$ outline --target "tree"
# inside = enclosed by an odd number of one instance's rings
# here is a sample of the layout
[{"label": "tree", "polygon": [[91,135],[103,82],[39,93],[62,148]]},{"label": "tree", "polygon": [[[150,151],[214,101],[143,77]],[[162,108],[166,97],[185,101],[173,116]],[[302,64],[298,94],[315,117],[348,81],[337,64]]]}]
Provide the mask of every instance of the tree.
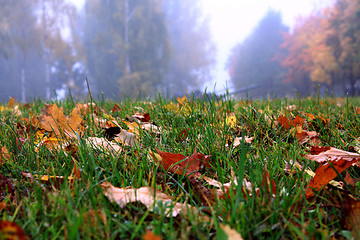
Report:
[{"label": "tree", "polygon": [[209,19],[202,15],[200,1],[182,0],[183,1],[173,0],[168,0],[163,2],[163,6],[167,19],[167,27],[172,51],[168,73],[166,80],[166,90],[167,94],[175,93],[180,94],[185,92],[185,87],[189,90],[194,90],[200,88],[203,83],[209,79],[209,72],[214,63],[215,49],[214,45],[211,39],[209,28]]},{"label": "tree", "polygon": [[120,96],[146,96],[155,92],[161,87],[167,68],[169,53],[169,46],[168,42],[164,16],[159,7],[161,2],[154,0],[124,0],[114,1],[106,0],[102,1],[96,0],[87,0],[85,6],[85,21],[83,42],[87,59],[87,66],[91,75],[92,80],[98,90],[104,93],[106,97],[112,98],[116,98]]},{"label": "tree", "polygon": [[334,49],[327,44],[328,40],[333,31],[326,18],[322,14],[318,13],[302,19],[300,17],[292,34],[285,34],[283,48],[287,49],[289,53],[282,62],[282,65],[288,69],[287,77],[284,82],[292,82],[300,93],[304,95],[308,94],[311,89],[309,87],[313,83],[313,87],[319,84],[324,84],[328,87],[332,85],[332,79],[339,69],[334,54]]},{"label": "tree", "polygon": [[272,93],[276,92],[275,86],[281,82],[281,76],[284,70],[279,63],[274,60],[275,54],[282,51],[280,47],[283,41],[282,34],[288,30],[286,26],[282,22],[282,18],[280,12],[269,10],[249,37],[245,39],[243,43],[237,45],[233,50],[228,62],[228,67],[230,71],[232,81],[236,89],[257,86],[261,86],[260,90],[254,91],[254,95],[263,96],[267,93]]},{"label": "tree", "polygon": [[[37,27],[41,44],[42,54],[45,66],[46,99],[50,99],[51,89],[55,83],[50,81],[50,66],[54,67],[58,65],[59,59],[66,64],[67,68],[61,70],[66,72],[67,74],[66,82],[71,82],[73,78],[72,75],[72,68],[75,62],[79,60],[77,55],[75,54],[73,44],[74,38],[74,34],[70,35],[66,41],[60,32],[65,28],[68,28],[72,34],[73,32],[73,23],[75,20],[76,12],[74,6],[62,0],[37,0],[36,5],[37,10],[42,13]],[[65,81],[61,81],[60,86]]]},{"label": "tree", "polygon": [[334,55],[339,66],[339,70],[337,76],[335,77],[335,81],[343,85],[343,88],[350,87],[350,92],[354,93],[355,82],[360,79],[360,2],[356,0],[337,0],[333,6],[326,10],[325,14],[333,30],[328,39],[328,43],[334,50]]}]

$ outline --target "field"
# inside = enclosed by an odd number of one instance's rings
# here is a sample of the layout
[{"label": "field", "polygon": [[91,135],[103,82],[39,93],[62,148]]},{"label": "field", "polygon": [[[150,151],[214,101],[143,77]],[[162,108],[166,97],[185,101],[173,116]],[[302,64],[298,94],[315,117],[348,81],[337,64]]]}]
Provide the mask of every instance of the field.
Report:
[{"label": "field", "polygon": [[0,235],[5,236],[15,235],[32,239],[239,239],[345,239],[357,238],[360,231],[360,183],[359,154],[360,98],[324,98],[253,100],[235,100],[227,95],[223,100],[211,99],[193,99],[190,95],[172,101],[159,97],[152,101],[131,101],[115,102],[91,99],[87,102],[75,102],[71,99],[58,102],[35,101],[27,104],[21,104],[12,99],[0,107],[0,160],[1,164],[0,179]]}]

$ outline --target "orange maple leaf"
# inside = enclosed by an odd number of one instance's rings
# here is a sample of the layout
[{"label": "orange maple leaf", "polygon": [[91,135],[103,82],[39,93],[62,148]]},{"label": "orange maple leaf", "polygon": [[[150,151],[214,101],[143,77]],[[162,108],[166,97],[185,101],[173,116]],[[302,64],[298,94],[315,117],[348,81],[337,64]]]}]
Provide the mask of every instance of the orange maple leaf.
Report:
[{"label": "orange maple leaf", "polygon": [[63,114],[63,107],[58,108],[56,104],[51,105],[46,105],[42,110],[42,114],[38,118],[39,123],[41,128],[49,132],[54,132],[58,138],[64,134],[68,137],[76,137],[75,130],[80,132],[84,130],[82,125],[84,121],[83,120],[78,113],[77,109],[73,109],[68,118]]}]

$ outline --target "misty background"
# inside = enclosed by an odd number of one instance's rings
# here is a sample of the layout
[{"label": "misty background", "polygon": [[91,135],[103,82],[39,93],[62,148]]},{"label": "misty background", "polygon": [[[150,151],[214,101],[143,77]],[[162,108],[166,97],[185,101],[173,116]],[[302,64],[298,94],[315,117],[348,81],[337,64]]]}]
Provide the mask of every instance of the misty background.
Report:
[{"label": "misty background", "polygon": [[[342,96],[346,94],[356,95],[360,89],[360,0],[341,0],[331,1],[296,19],[294,26],[284,24],[281,11],[268,8],[261,19],[245,38],[234,45],[223,66],[229,79],[213,72],[218,68],[217,45],[212,35],[210,23],[212,17],[205,13],[202,0],[85,0],[81,7],[74,5],[71,1],[57,0],[0,0],[1,7],[0,12],[0,101],[6,101],[11,97],[23,102],[37,98],[48,99],[58,97],[66,97],[70,94],[78,100],[87,96],[86,77],[94,95],[112,99],[135,98],[147,98],[161,94],[167,97],[178,96],[193,92],[213,91],[221,95],[226,89],[240,97],[260,97],[307,96],[318,91],[320,85],[322,95],[326,92]],[[241,31],[242,22],[232,21],[222,27],[234,32]]]}]

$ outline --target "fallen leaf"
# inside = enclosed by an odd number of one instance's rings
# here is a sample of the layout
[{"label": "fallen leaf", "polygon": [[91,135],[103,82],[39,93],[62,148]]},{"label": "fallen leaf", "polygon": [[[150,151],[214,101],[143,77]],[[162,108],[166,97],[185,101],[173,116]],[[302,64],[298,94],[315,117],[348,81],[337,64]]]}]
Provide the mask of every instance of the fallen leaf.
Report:
[{"label": "fallen leaf", "polygon": [[110,154],[119,155],[123,149],[118,143],[110,141],[104,138],[90,137],[86,139],[85,138],[86,145],[92,148],[92,149],[96,149]]},{"label": "fallen leaf", "polygon": [[291,111],[295,111],[297,109],[296,105],[288,105],[286,108],[286,110]]},{"label": "fallen leaf", "polygon": [[345,224],[346,229],[351,231],[355,240],[356,239],[360,236],[360,201],[356,200],[349,196],[344,196],[344,199],[342,205],[343,205],[343,209]]},{"label": "fallen leaf", "polygon": [[98,210],[95,210],[93,209],[83,213],[83,216],[84,222],[86,225],[90,225],[91,227],[95,227],[99,225],[99,221],[100,222],[105,225],[107,225],[107,220],[106,216],[102,211]]},{"label": "fallen leaf", "polygon": [[84,130],[82,125],[84,121],[82,119],[78,113],[79,112],[75,109],[70,113],[69,117],[65,117],[63,111],[63,107],[58,108],[56,104],[46,105],[42,110],[42,114],[38,118],[41,128],[49,132],[54,132],[57,138],[59,138],[64,135],[71,138],[77,138],[76,131],[80,134]]},{"label": "fallen leaf", "polygon": [[132,187],[122,188],[115,187],[111,183],[107,182],[103,182],[101,185],[104,194],[111,202],[115,202],[122,207],[131,202],[140,202],[146,206],[150,211],[154,211],[154,207],[159,207],[159,201],[162,202],[161,206],[169,206],[169,209],[165,216],[170,216],[176,217],[181,211],[185,214],[190,210],[197,212],[196,208],[195,208],[188,204],[182,203],[174,203],[171,197],[165,194],[158,190],[155,190],[151,187],[143,187],[136,189]]},{"label": "fallen leaf", "polygon": [[2,201],[6,198],[9,197],[12,202],[15,198],[15,190],[9,178],[0,173],[0,201]]},{"label": "fallen leaf", "polygon": [[144,240],[162,240],[161,236],[156,235],[151,231],[148,229],[146,229],[146,233],[142,236]]},{"label": "fallen leaf", "polygon": [[360,159],[360,155],[357,153],[349,152],[335,148],[331,147],[312,147],[311,151],[312,155],[305,155],[306,159],[315,161],[319,163],[326,163],[329,161],[333,162],[334,161],[342,159],[348,161],[352,161],[355,159]]},{"label": "fallen leaf", "polygon": [[268,200],[270,203],[271,198],[273,198],[275,197],[277,192],[277,188],[274,180],[271,178],[267,169],[267,164],[265,164],[263,171],[262,188],[266,190],[267,191],[265,191],[268,196]]},{"label": "fallen leaf", "polygon": [[131,133],[132,133],[138,136],[140,135],[140,132],[139,132],[141,128],[140,124],[139,124],[136,122],[132,122],[124,121],[124,122],[128,128],[128,132]]},{"label": "fallen leaf", "polygon": [[324,148],[317,147],[313,147],[312,151],[319,153],[315,155],[305,155],[306,159],[315,161],[321,164],[315,171],[315,175],[310,181],[308,188],[306,192],[306,197],[309,198],[315,195],[313,190],[318,190],[322,187],[326,185],[339,174],[341,173],[349,167],[355,164],[360,161],[360,155],[356,153],[346,152],[346,151],[330,147]]},{"label": "fallen leaf", "polygon": [[[197,153],[197,152],[196,148],[192,156],[187,157],[181,154],[177,154],[173,153],[163,152],[157,149],[156,150],[161,158],[161,160],[160,161],[164,169],[173,173],[179,174],[181,175],[185,173],[187,175],[191,175],[194,177],[199,177],[200,175],[198,172],[203,164],[205,164],[205,166],[209,167],[209,156],[201,154],[202,153]],[[153,159],[159,161],[158,157]]]},{"label": "fallen leaf", "polygon": [[142,113],[134,113],[136,114],[132,115],[132,117],[138,119],[142,122],[150,122],[150,114],[148,113],[140,114]]},{"label": "fallen leaf", "polygon": [[[234,148],[240,145],[241,145],[242,139],[242,137],[236,137],[234,140],[233,146]],[[244,141],[246,143],[250,143],[252,142],[254,138],[253,137],[249,137],[245,136]]]},{"label": "fallen leaf", "polygon": [[305,119],[301,118],[300,116],[296,116],[295,119],[291,120],[290,120],[284,116],[280,116],[279,118],[278,116],[278,123],[285,129],[290,129],[290,127],[303,126],[305,122]]},{"label": "fallen leaf", "polygon": [[296,139],[298,140],[299,144],[304,145],[302,144],[308,143],[314,146],[318,146],[321,143],[319,138],[316,132],[314,131],[303,131],[299,133],[296,133]]},{"label": "fallen leaf", "polygon": [[112,110],[112,113],[121,112],[121,107],[117,104],[115,104]]},{"label": "fallen leaf", "polygon": [[115,141],[122,144],[126,146],[133,146],[135,144],[136,140],[136,135],[127,131],[123,129],[121,129],[121,132],[117,135],[115,136],[114,141]]},{"label": "fallen leaf", "polygon": [[234,113],[230,113],[230,114],[226,116],[226,125],[227,125],[231,128],[236,128],[237,122],[236,117]]},{"label": "fallen leaf", "polygon": [[17,224],[15,222],[7,221],[0,221],[0,239],[13,240],[28,240],[29,238],[25,233],[23,229]]},{"label": "fallen leaf", "polygon": [[229,227],[231,226],[227,225],[220,224],[220,227],[221,229],[225,234],[228,240],[241,240],[243,239],[241,235],[235,230]]}]

